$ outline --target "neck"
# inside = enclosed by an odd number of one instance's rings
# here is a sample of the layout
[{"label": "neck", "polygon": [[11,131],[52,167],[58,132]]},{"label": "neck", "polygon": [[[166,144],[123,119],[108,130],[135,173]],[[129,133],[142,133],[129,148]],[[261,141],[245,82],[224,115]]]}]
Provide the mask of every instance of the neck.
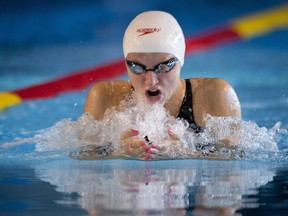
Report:
[{"label": "neck", "polygon": [[185,94],[186,89],[186,85],[184,80],[182,79],[181,78],[179,84],[177,88],[168,101],[166,102],[164,106],[167,111],[168,111],[170,115],[174,116],[175,118],[178,116],[181,105]]}]

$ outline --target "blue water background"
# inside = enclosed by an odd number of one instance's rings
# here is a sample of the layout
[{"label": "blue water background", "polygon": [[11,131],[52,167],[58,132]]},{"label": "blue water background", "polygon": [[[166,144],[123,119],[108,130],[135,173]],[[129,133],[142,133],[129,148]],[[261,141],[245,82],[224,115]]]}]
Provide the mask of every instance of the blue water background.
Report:
[{"label": "blue water background", "polygon": [[[178,20],[183,29],[185,35],[189,36],[226,23],[235,18],[285,2],[278,0],[259,1],[255,0],[196,0],[188,1],[148,0],[142,1],[122,0],[94,1],[90,0],[26,1],[11,0],[0,2],[0,91],[6,91],[32,85],[83,69],[96,66],[122,57],[122,36],[128,23],[140,12],[148,10],[164,10],[173,14]],[[284,128],[288,129],[288,33],[287,28],[253,38],[236,42],[224,44],[208,50],[204,50],[187,56],[182,71],[182,77],[223,77],[234,86],[242,105],[243,119],[254,121],[260,126],[270,128],[277,122],[282,122]],[[77,200],[79,196],[76,192],[69,195],[55,190],[53,185],[41,180],[36,171],[38,166],[26,160],[22,161],[22,156],[16,158],[14,154],[25,154],[33,151],[33,146],[26,145],[7,154],[2,154],[0,177],[1,212],[17,214],[41,213],[48,210],[55,215],[65,210],[71,215],[82,215],[86,212],[75,204],[58,205],[54,200]],[[39,130],[52,126],[61,119],[68,118],[75,120],[82,114],[84,101],[89,87],[82,91],[62,94],[54,98],[42,100],[28,101],[0,113],[0,143],[30,136]],[[265,204],[254,210],[259,213],[284,212],[287,205],[287,170],[283,161],[271,167],[266,164],[262,170],[275,170],[274,181],[267,186],[258,188],[260,195],[255,197]],[[123,169],[128,172],[132,162],[121,161],[120,166],[113,162],[81,162],[77,164],[68,161],[72,169],[84,164],[85,170],[103,175],[104,168],[111,172]],[[156,172],[170,168],[175,171],[184,165],[179,161],[175,163],[166,161],[165,165],[156,163],[144,164],[136,161],[134,166],[146,166]],[[209,173],[209,166],[213,167],[215,164],[208,161],[198,162],[188,162],[196,170],[204,169]],[[36,162],[46,164],[43,169],[48,171],[53,159]],[[247,166],[254,166],[261,170],[261,164],[251,162]],[[230,167],[242,170],[237,164]],[[247,211],[251,214],[252,210],[242,209],[243,214]],[[279,146],[287,145],[286,139]],[[228,169],[217,167],[224,172]],[[128,79],[125,75],[120,79]],[[43,194],[37,191],[43,191],[47,196]],[[59,166],[63,170],[68,168]],[[98,170],[93,169],[98,166]]]}]

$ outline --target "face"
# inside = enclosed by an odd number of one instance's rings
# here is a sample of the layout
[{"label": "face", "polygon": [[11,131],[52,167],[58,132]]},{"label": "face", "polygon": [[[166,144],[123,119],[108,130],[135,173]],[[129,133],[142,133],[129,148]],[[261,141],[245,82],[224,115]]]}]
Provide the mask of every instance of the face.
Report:
[{"label": "face", "polygon": [[[139,64],[145,67],[147,71],[144,73],[136,74],[132,72],[128,66],[127,61],[126,64],[128,73],[131,83],[135,90],[135,96],[138,101],[145,101],[151,104],[158,103],[165,104],[171,97],[180,85],[180,74],[181,64],[178,60],[175,65],[173,60],[174,56],[170,54],[166,53],[128,53],[126,60],[130,61],[130,65],[134,63]],[[168,60],[171,60],[171,64],[168,64],[168,66],[174,65],[171,71],[162,73],[157,73],[148,69],[153,69],[162,62],[164,67]]]}]

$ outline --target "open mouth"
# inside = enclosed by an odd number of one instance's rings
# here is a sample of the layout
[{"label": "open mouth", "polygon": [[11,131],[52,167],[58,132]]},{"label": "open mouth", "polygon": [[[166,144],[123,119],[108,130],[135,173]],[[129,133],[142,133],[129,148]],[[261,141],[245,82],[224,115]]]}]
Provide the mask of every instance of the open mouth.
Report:
[{"label": "open mouth", "polygon": [[157,102],[161,101],[161,100],[163,96],[160,90],[158,89],[156,90],[147,90],[146,93],[146,98],[148,102],[153,104]]},{"label": "open mouth", "polygon": [[147,90],[147,95],[150,97],[155,97],[159,95],[160,95],[160,90],[150,91],[152,90]]}]

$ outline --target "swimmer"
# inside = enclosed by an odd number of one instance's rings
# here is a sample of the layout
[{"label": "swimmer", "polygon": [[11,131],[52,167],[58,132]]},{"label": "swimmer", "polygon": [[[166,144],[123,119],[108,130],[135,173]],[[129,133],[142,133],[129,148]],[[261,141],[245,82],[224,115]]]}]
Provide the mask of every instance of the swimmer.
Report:
[{"label": "swimmer", "polygon": [[[118,109],[128,96],[132,97],[135,101],[153,105],[157,103],[162,105],[170,115],[188,121],[191,132],[198,133],[205,127],[205,119],[207,115],[216,116],[233,116],[241,119],[241,110],[239,100],[234,90],[230,84],[223,79],[217,78],[191,78],[183,80],[180,76],[182,67],[184,63],[185,47],[185,39],[181,28],[175,18],[168,13],[160,11],[149,11],[140,14],[134,18],[125,31],[123,42],[123,48],[129,80],[127,81],[122,80],[102,82],[98,82],[94,84],[89,92],[85,103],[84,112],[90,113],[96,120],[102,120],[107,110],[113,108]],[[134,158],[141,158],[145,160],[154,159],[161,159],[172,155],[176,157],[183,153],[181,142],[177,135],[172,129],[167,129],[170,139],[155,143],[147,137],[138,137],[139,131],[132,128],[128,128],[119,138],[125,155]],[[184,149],[188,153],[192,151],[188,149]]]}]

